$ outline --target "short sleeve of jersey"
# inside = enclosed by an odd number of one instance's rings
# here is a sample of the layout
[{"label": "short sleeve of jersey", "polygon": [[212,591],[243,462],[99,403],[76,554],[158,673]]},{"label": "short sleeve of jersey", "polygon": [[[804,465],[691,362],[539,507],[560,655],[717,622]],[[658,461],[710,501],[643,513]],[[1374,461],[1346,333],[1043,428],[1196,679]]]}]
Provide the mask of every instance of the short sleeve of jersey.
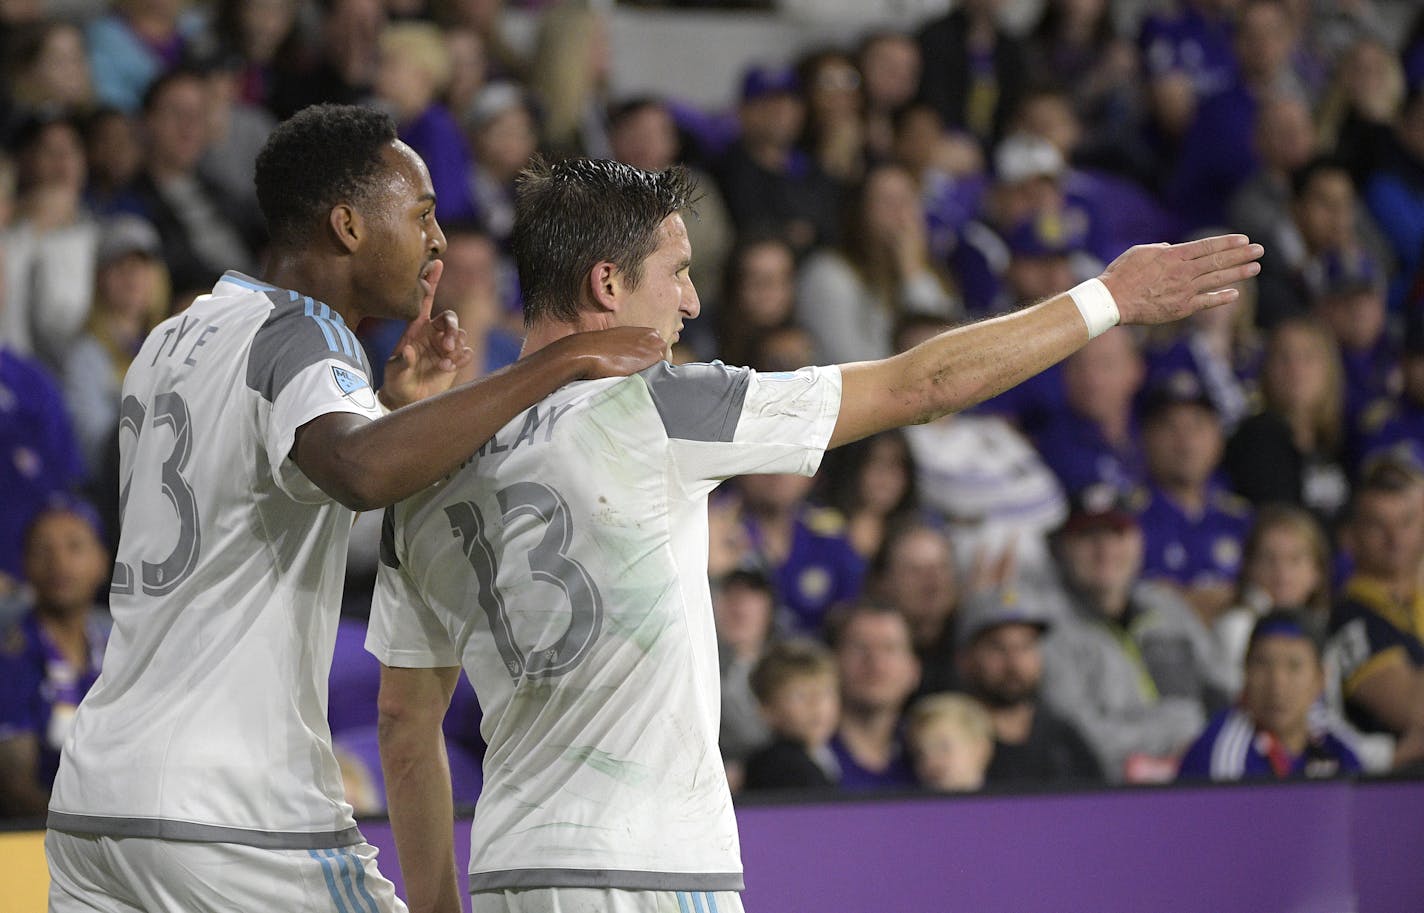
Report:
[{"label": "short sleeve of jersey", "polygon": [[813,367],[790,373],[762,373],[715,363],[672,366],[665,363],[641,372],[665,429],[680,475],[687,480],[718,480],[737,475],[759,473],[790,473],[810,475],[816,472],[835,425],[841,403],[841,377],[839,367]]},{"label": "short sleeve of jersey", "polygon": [[365,642],[366,650],[386,666],[401,668],[440,668],[460,665],[460,656],[447,629],[419,592],[417,586],[395,556],[393,520],[393,508],[388,508],[382,536],[381,555]]},{"label": "short sleeve of jersey", "polygon": [[350,412],[373,420],[381,416],[362,348],[355,336],[325,305],[299,302],[277,309],[254,337],[248,365],[247,382],[270,406],[260,434],[278,486],[296,500],[311,503],[327,500],[326,495],[302,475],[289,456],[298,427],[326,413]]}]

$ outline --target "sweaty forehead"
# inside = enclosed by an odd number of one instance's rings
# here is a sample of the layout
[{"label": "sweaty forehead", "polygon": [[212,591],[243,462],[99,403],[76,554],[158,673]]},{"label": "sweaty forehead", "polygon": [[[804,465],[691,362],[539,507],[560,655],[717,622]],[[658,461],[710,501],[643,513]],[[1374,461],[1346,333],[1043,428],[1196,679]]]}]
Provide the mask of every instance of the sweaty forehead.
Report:
[{"label": "sweaty forehead", "polygon": [[410,146],[399,140],[394,140],[382,150],[381,157],[386,166],[386,180],[388,188],[397,201],[413,201],[422,197],[434,195],[433,185],[427,168],[420,156]]}]

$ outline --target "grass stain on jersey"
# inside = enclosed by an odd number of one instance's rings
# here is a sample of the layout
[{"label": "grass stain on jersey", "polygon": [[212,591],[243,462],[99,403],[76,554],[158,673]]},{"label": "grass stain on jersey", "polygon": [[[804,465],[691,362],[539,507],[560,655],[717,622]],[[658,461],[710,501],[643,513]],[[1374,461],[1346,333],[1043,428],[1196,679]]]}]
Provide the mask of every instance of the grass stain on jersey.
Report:
[{"label": "grass stain on jersey", "polygon": [[566,760],[584,764],[620,782],[635,786],[639,786],[648,781],[652,774],[647,766],[636,762],[621,760],[606,752],[590,746],[571,746],[562,757]]}]

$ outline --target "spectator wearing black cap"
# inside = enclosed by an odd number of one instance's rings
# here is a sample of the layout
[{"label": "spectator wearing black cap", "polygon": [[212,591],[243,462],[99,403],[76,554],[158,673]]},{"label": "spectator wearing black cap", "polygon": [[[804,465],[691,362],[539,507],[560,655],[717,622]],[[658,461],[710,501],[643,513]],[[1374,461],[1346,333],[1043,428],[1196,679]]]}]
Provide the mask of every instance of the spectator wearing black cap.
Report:
[{"label": "spectator wearing black cap", "polygon": [[1326,681],[1320,646],[1306,621],[1295,611],[1278,610],[1261,617],[1254,626],[1247,650],[1241,704],[1218,713],[1188,750],[1181,763],[1177,779],[1208,779],[1224,781],[1258,778],[1319,778],[1359,772],[1363,769],[1346,732],[1337,730],[1323,713],[1320,703],[1325,691]]},{"label": "spectator wearing black cap", "polygon": [[1071,610],[1046,637],[1043,693],[1050,706],[1078,728],[1096,752],[1109,781],[1158,781],[1170,778],[1176,769],[1176,757],[1202,727],[1206,709],[1224,704],[1225,692],[1213,679],[1213,649],[1208,633],[1183,599],[1173,589],[1141,580],[1143,537],[1131,504],[1109,486],[1086,489],[1077,499],[1067,521],[1055,536],[1055,549],[1070,598]]},{"label": "spectator wearing black cap", "polygon": [[59,755],[78,705],[99,674],[109,630],[108,616],[94,606],[96,592],[109,576],[109,560],[92,506],[63,496],[50,502],[31,522],[25,539],[24,574],[34,593],[34,606],[22,619],[0,631],[0,816],[39,816],[45,813]]},{"label": "spectator wearing black cap", "polygon": [[1098,781],[1104,778],[1097,757],[1077,729],[1040,701],[1043,670],[1041,638],[1051,625],[1048,615],[1029,603],[1020,601],[1011,589],[986,590],[970,598],[962,610],[957,633],[957,665],[962,688],[987,708],[994,735],[994,752],[985,777],[988,783]]},{"label": "spectator wearing black cap", "polygon": [[785,237],[799,255],[836,238],[839,197],[836,186],[805,153],[795,147],[806,116],[798,78],[790,68],[754,65],[743,74],[738,116],[742,136],[726,151],[715,172],[732,218],[739,232],[774,232]]},{"label": "spectator wearing black cap", "polygon": [[1142,438],[1148,476],[1138,516],[1144,539],[1143,577],[1176,587],[1208,627],[1230,605],[1241,561],[1242,545],[1249,529],[1251,516],[1249,503],[1220,484],[1218,474],[1224,443],[1220,419],[1213,403],[1192,377],[1184,376],[1180,382],[1148,393],[1141,415]]}]

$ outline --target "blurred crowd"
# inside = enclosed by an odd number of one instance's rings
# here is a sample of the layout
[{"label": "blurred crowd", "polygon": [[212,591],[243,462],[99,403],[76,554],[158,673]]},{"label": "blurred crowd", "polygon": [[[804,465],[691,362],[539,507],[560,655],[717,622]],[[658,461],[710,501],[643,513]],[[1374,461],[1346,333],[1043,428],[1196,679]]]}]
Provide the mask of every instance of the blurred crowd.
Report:
[{"label": "blurred crowd", "polygon": [[[1026,29],[1005,27],[996,0],[961,0],[945,15],[746,66],[726,103],[710,108],[673,95],[615,96],[609,12],[575,3],[518,4],[535,25],[532,43],[510,41],[501,0],[73,0],[0,3],[0,814],[41,815],[72,711],[103,665],[104,595],[122,491],[117,441],[139,428],[120,406],[121,378],[150,329],[209,289],[226,269],[258,275],[266,238],[252,183],[255,156],[276,122],[318,101],[370,104],[385,109],[428,164],[448,245],[436,307],[455,309],[486,372],[519,357],[521,297],[509,247],[516,176],[533,155],[613,158],[647,169],[687,166],[703,192],[688,226],[702,311],[673,355],[777,371],[891,356],[934,334],[1067,290],[1132,245],[1240,230],[1266,246],[1262,269],[1237,302],[1152,334],[1113,328],[1063,363],[971,411],[829,452],[816,478],[768,475],[731,479],[711,505],[711,576],[722,652],[722,752],[734,790],[930,788],[1334,775],[1408,768],[1424,760],[1424,10],[1384,0],[1046,0]],[[376,812],[384,801],[375,739],[377,664],[361,650],[379,516],[359,522],[332,681],[330,720],[354,806]],[[445,726],[457,799],[470,802],[480,787],[479,706],[463,684]],[[357,329],[377,375],[404,327],[369,320]]]}]

